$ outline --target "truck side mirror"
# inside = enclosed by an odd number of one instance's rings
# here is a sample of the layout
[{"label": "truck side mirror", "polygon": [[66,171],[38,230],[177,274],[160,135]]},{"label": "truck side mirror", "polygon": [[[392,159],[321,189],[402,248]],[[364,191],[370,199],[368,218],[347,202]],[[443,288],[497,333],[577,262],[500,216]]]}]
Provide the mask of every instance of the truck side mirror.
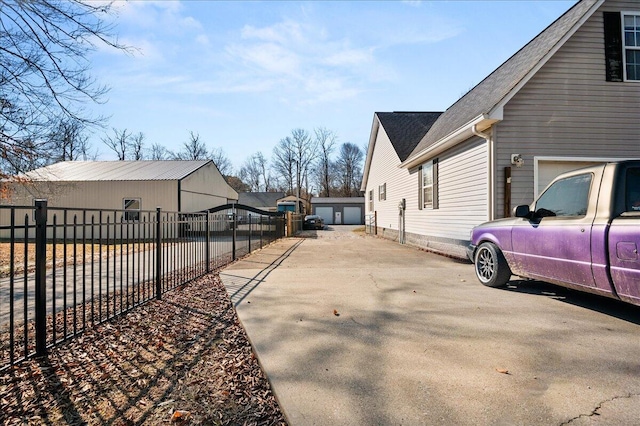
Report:
[{"label": "truck side mirror", "polygon": [[529,206],[530,205],[518,205],[514,210],[514,215],[515,217],[524,218],[531,218],[531,212]]}]

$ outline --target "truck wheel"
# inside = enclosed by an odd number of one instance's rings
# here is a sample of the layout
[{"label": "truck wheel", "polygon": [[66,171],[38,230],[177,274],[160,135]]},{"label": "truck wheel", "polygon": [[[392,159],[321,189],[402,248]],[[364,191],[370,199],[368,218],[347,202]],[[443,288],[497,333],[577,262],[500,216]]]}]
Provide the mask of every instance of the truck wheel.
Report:
[{"label": "truck wheel", "polygon": [[501,287],[506,285],[512,274],[510,269],[502,252],[492,243],[485,242],[479,246],[476,251],[474,264],[476,275],[482,284],[489,287]]}]

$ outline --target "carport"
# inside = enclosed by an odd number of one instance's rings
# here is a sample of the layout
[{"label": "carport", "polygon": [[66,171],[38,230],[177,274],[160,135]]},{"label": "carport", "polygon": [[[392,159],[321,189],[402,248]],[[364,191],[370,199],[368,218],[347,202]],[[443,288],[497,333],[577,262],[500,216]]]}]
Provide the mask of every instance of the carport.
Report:
[{"label": "carport", "polygon": [[341,227],[336,226],[311,238],[284,239],[224,269],[220,274],[259,359],[291,425],[358,424],[422,424],[493,425],[530,424],[550,425],[635,424],[640,416],[640,372],[636,354],[640,353],[640,309],[618,302],[549,285],[515,281],[505,290],[485,288],[476,281],[471,265],[379,238],[341,231]]}]

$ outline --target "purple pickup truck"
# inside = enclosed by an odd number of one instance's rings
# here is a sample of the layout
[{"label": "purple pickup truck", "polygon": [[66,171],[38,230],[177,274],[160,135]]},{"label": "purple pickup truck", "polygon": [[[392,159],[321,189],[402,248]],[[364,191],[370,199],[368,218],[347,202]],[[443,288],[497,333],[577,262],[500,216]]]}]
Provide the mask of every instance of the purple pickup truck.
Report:
[{"label": "purple pickup truck", "polygon": [[468,254],[475,266],[476,275],[482,284],[492,287],[506,286],[512,275],[538,280],[619,299],[640,306],[640,259],[637,251],[640,246],[640,160],[608,163],[561,174],[551,183],[531,206],[525,204],[514,209],[514,217],[487,222],[473,229]]}]

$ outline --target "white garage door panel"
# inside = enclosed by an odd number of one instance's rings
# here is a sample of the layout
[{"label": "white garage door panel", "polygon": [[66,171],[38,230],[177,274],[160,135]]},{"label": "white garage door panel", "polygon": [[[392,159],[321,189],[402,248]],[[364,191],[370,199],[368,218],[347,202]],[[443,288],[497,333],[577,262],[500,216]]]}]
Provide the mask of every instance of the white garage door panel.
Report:
[{"label": "white garage door panel", "polygon": [[547,161],[541,160],[538,164],[538,172],[537,191],[536,196],[540,195],[547,185],[560,174],[581,168],[604,162],[606,160],[600,161]]},{"label": "white garage door panel", "polygon": [[333,207],[316,207],[315,210],[315,214],[323,218],[325,222],[326,225],[330,225],[334,223],[333,218]]},{"label": "white garage door panel", "polygon": [[355,225],[362,224],[361,213],[361,207],[344,207],[344,215],[343,222],[344,224]]}]

